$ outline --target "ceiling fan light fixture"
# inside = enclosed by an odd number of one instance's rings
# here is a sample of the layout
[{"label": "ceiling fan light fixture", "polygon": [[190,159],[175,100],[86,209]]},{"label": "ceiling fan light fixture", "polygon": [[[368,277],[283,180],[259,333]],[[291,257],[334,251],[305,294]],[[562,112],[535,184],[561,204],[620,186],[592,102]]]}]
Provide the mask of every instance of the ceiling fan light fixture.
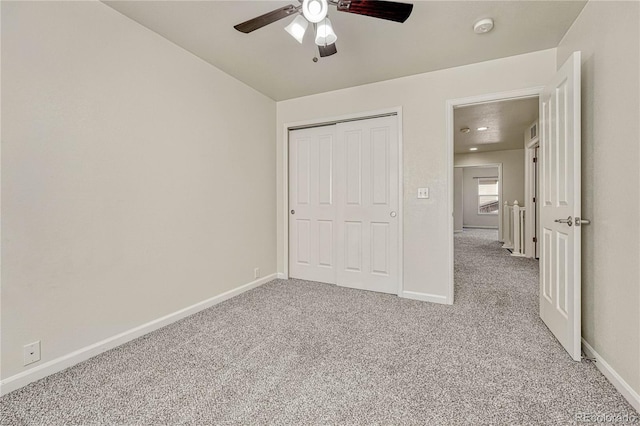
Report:
[{"label": "ceiling fan light fixture", "polygon": [[327,0],[303,0],[302,9],[303,14],[307,21],[313,23],[317,23],[321,21],[326,17],[328,10],[328,4]]},{"label": "ceiling fan light fixture", "polygon": [[308,26],[308,21],[301,15],[297,15],[295,19],[291,23],[285,27],[285,30],[300,43],[302,43],[305,34]]},{"label": "ceiling fan light fixture", "polygon": [[315,41],[316,45],[321,46],[325,46],[330,45],[335,43],[337,39],[337,36],[334,31],[330,22],[329,18],[325,18],[322,22],[318,24],[316,32],[316,36]]}]

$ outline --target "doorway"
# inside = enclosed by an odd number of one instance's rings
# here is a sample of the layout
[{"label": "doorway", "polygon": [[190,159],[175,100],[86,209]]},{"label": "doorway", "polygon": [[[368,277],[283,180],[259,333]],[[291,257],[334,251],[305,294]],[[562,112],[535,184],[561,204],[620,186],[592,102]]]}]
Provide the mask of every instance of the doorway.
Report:
[{"label": "doorway", "polygon": [[[490,102],[514,100],[538,97],[540,127],[540,165],[538,169],[539,183],[537,187],[539,198],[536,213],[539,228],[535,232],[542,238],[539,245],[540,261],[537,269],[539,274],[539,316],[573,359],[579,361],[581,357],[581,226],[591,222],[581,217],[581,52],[573,52],[547,85],[539,88],[447,101],[447,136],[450,172],[448,183],[451,218],[449,222],[450,244],[449,252],[451,264],[448,297],[450,304],[454,299],[454,250],[453,203],[454,138],[456,131],[453,112],[458,108]],[[513,210],[514,224],[519,213],[518,206],[514,202]],[[514,233],[514,240],[521,238],[523,234]]]},{"label": "doorway", "polygon": [[[449,145],[450,161],[449,195],[452,208],[450,251],[451,267],[451,278],[448,296],[450,303],[454,303],[454,233],[461,230],[455,227],[456,217],[456,200],[460,200],[455,191],[456,176],[461,168],[494,164],[501,165],[499,188],[499,209],[496,215],[500,217],[494,239],[504,242],[513,232],[509,224],[515,210],[522,208],[525,217],[527,204],[525,194],[525,133],[537,120],[539,112],[538,102],[543,88],[533,88],[525,90],[447,101],[447,132]],[[527,238],[524,227],[518,234],[524,242]]]},{"label": "doorway", "polygon": [[460,233],[467,229],[493,229],[498,231],[496,240],[500,240],[503,208],[501,210],[502,200],[502,163],[490,163],[474,165],[454,165],[454,233]]}]

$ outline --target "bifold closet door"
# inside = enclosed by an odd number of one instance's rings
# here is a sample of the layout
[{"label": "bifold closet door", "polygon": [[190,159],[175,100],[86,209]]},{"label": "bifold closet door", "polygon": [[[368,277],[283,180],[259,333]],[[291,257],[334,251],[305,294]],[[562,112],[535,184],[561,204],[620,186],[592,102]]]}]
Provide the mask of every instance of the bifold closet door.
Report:
[{"label": "bifold closet door", "polygon": [[397,294],[399,286],[399,160],[397,116],[384,117],[337,124],[336,196],[338,240],[336,264],[337,268],[337,285],[374,291]]},{"label": "bifold closet door", "polygon": [[289,133],[289,274],[293,278],[336,284],[336,218],[334,168],[335,159],[336,125],[294,130]]}]

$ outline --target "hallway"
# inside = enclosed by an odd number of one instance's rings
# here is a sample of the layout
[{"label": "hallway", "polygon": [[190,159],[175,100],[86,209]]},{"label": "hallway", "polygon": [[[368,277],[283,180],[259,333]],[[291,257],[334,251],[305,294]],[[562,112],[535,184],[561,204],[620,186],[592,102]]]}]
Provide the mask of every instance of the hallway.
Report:
[{"label": "hallway", "polygon": [[464,232],[455,234],[455,299],[456,303],[480,305],[486,308],[493,307],[492,314],[503,314],[508,315],[515,310],[521,314],[530,317],[538,318],[538,261],[529,258],[513,257],[506,250],[501,248],[502,244],[497,241],[498,235],[497,230],[465,228]]}]

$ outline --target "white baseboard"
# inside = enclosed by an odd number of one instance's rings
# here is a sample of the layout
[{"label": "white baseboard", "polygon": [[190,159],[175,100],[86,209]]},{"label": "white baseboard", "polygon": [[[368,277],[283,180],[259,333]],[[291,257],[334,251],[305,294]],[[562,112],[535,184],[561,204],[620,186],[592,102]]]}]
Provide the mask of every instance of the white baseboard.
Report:
[{"label": "white baseboard", "polygon": [[409,291],[403,291],[399,296],[404,298],[416,300],[442,304],[449,304],[446,297],[447,296],[428,294],[429,293],[424,293]]},{"label": "white baseboard", "polygon": [[279,279],[283,279],[285,280],[289,278],[287,274],[283,273],[279,273],[281,272],[277,273],[277,278]]},{"label": "white baseboard", "polygon": [[213,306],[247,291],[262,285],[276,278],[278,274],[272,274],[213,297],[144,324],[80,349],[17,374],[0,381],[0,396],[13,391],[33,382],[77,364],[106,351],[114,348],[186,317]]},{"label": "white baseboard", "polygon": [[595,365],[598,369],[614,386],[633,407],[640,413],[640,396],[605,360],[592,348],[584,338],[582,340],[582,347],[587,357],[596,359]]},{"label": "white baseboard", "polygon": [[464,225],[463,228],[476,229],[490,229],[497,230],[500,229],[496,226],[491,226],[473,225]]}]

